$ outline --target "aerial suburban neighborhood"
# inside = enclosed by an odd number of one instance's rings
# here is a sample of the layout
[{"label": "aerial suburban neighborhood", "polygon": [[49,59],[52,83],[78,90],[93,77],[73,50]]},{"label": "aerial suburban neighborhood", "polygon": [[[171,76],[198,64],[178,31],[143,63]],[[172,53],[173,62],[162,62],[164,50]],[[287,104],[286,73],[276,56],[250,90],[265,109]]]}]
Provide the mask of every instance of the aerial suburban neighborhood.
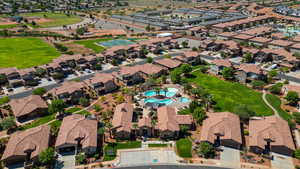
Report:
[{"label": "aerial suburban neighborhood", "polygon": [[300,1],[292,0],[85,0],[1,0],[0,6],[0,168],[15,169],[79,169],[102,168],[152,169],[287,169],[300,169]]}]

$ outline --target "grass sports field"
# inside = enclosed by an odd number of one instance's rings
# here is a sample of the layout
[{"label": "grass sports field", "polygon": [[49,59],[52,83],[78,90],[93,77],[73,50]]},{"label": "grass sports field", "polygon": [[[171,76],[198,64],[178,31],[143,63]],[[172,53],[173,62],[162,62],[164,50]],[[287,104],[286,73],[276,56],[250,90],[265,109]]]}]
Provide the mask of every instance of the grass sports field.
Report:
[{"label": "grass sports field", "polygon": [[233,82],[225,81],[221,80],[216,77],[209,75],[201,73],[197,71],[193,73],[196,77],[192,79],[187,80],[198,85],[204,88],[213,95],[213,97],[216,102],[214,106],[215,111],[220,112],[227,111],[232,112],[238,104],[245,105],[249,106],[250,109],[255,112],[257,116],[265,116],[272,115],[273,111],[265,104],[262,98],[262,93],[257,92],[241,84]]},{"label": "grass sports field", "polygon": [[40,27],[44,28],[49,27],[53,27],[66,25],[73,24],[77,23],[81,21],[81,19],[79,16],[71,15],[69,16],[65,14],[61,13],[40,12],[36,13],[30,13],[22,14],[22,16],[27,17],[39,17],[47,20],[40,23],[38,23],[38,26],[35,27]]},{"label": "grass sports field", "polygon": [[42,40],[37,38],[0,38],[0,68],[8,67],[27,68],[36,66],[48,63],[52,61],[52,59],[56,58],[56,57],[60,56],[60,53],[53,47],[48,44]]},{"label": "grass sports field", "polygon": [[95,44],[95,43],[100,42],[102,42],[112,40],[112,38],[104,38],[102,39],[97,39],[89,40],[85,40],[75,41],[74,43],[81,45],[82,45],[86,48],[92,49],[93,51],[97,53],[102,52],[105,48],[101,46]]}]

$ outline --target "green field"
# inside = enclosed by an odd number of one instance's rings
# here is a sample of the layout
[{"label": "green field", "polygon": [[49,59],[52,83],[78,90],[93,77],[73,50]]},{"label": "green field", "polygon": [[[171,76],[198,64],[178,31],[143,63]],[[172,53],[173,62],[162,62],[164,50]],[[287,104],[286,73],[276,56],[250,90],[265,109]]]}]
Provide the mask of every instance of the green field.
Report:
[{"label": "green field", "polygon": [[60,54],[56,49],[48,44],[42,40],[37,38],[0,38],[0,68],[8,67],[27,68],[36,66],[49,63],[50,62],[55,58],[56,58],[61,55]]},{"label": "green field", "polygon": [[187,138],[183,138],[185,139],[181,139],[177,141],[176,140],[176,144],[177,152],[179,156],[184,158],[188,158],[192,157],[192,142]]},{"label": "green field", "polygon": [[289,114],[285,111],[281,109],[281,100],[276,96],[269,94],[267,94],[266,97],[267,101],[277,110],[279,115],[284,119],[288,121],[292,120],[292,115]]},{"label": "green field", "polygon": [[251,110],[255,112],[257,116],[265,116],[272,115],[273,111],[265,104],[262,98],[262,93],[257,92],[243,85],[236,82],[232,82],[221,80],[216,77],[209,75],[201,73],[197,71],[192,74],[197,77],[188,79],[188,81],[194,83],[207,90],[212,95],[214,100],[216,101],[216,105],[214,105],[214,110],[217,112],[221,112],[226,111],[233,112],[233,111],[237,105],[247,105]]},{"label": "green field", "polygon": [[[104,159],[102,160],[106,161],[110,161],[115,159],[116,158],[117,150],[119,149],[123,149],[140,148],[141,146],[141,142],[139,141],[128,141],[130,142],[114,143],[110,143],[104,147]],[[112,154],[108,154],[109,151],[111,151],[110,153]]]},{"label": "green field", "polygon": [[13,28],[18,26],[18,24],[10,24],[8,25],[0,25],[0,29],[8,29]]},{"label": "green field", "polygon": [[21,130],[25,130],[27,129],[36,127],[47,123],[50,122],[50,121],[55,119],[55,114],[50,114],[48,115],[47,115],[38,119],[33,122],[20,127],[19,129]]},{"label": "green field", "polygon": [[93,51],[97,53],[102,52],[105,48],[101,46],[95,44],[95,43],[107,41],[112,40],[112,38],[104,38],[100,39],[86,40],[75,41],[74,43],[81,45],[82,45],[87,48],[92,49]]},{"label": "green field", "polygon": [[22,16],[27,17],[37,17],[49,19],[49,22],[38,23],[38,25],[37,27],[45,28],[48,27],[53,27],[67,25],[73,24],[77,23],[81,21],[81,18],[78,16],[73,15],[67,16],[66,14],[60,13],[41,12],[40,12],[36,13],[28,13],[22,14]]},{"label": "green field", "polygon": [[168,144],[148,144],[148,147],[152,148],[157,147],[168,147]]}]

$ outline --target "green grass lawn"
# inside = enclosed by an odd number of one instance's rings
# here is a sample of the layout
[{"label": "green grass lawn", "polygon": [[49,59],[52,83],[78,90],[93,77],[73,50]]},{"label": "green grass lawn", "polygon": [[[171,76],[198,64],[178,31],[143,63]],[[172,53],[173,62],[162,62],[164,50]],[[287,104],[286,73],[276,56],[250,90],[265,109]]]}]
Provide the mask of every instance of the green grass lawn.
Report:
[{"label": "green grass lawn", "polygon": [[[110,161],[115,159],[116,158],[117,150],[119,149],[123,149],[140,148],[141,146],[141,142],[139,141],[128,141],[130,142],[118,143],[110,143],[104,147],[104,159],[102,160],[106,161]],[[108,152],[111,152],[111,154],[108,154]]]},{"label": "green grass lawn", "polygon": [[192,157],[192,142],[187,138],[183,138],[185,139],[181,139],[177,141],[176,140],[176,144],[177,152],[179,156],[184,158],[188,158]]},{"label": "green grass lawn", "polygon": [[75,114],[87,115],[91,115],[91,113],[85,110],[83,110],[79,112],[76,111],[82,110],[81,109],[77,107],[73,107],[73,108],[68,109],[64,112],[66,113],[73,114],[74,112],[78,112]]},{"label": "green grass lawn", "polygon": [[280,98],[277,97],[277,96],[269,94],[267,94],[266,97],[267,101],[277,110],[279,114],[283,119],[288,120],[286,121],[292,120],[292,115],[289,114],[285,111],[281,109],[281,102]]},{"label": "green grass lawn", "polygon": [[39,17],[44,18],[44,15],[46,16],[45,18],[50,20],[49,21],[49,22],[38,23],[38,26],[35,27],[38,27],[44,28],[49,27],[53,27],[67,25],[73,24],[77,23],[81,21],[81,18],[78,16],[73,15],[67,16],[66,14],[60,13],[41,12],[40,12],[36,13],[28,13],[22,14],[22,16],[27,17]]},{"label": "green grass lawn", "polygon": [[18,26],[18,24],[9,24],[7,25],[0,25],[0,29],[8,29],[13,28]]},{"label": "green grass lawn", "polygon": [[55,114],[49,114],[51,115],[47,115],[38,119],[33,122],[29,124],[27,124],[23,126],[20,127],[20,130],[25,130],[31,128],[32,128],[48,123],[50,121],[55,119]]},{"label": "green grass lawn", "polygon": [[148,144],[148,147],[168,147],[168,144]]},{"label": "green grass lawn", "polygon": [[61,55],[60,54],[56,49],[48,44],[42,40],[38,38],[0,38],[0,68],[7,67],[27,68],[36,66],[49,63],[50,62],[55,58],[56,58]]},{"label": "green grass lawn", "polygon": [[97,53],[102,52],[105,48],[101,46],[95,44],[95,43],[107,41],[112,40],[112,38],[104,38],[100,39],[86,40],[75,41],[74,43],[81,45],[82,45],[86,48],[92,49],[93,51]]},{"label": "green grass lawn", "polygon": [[265,104],[262,98],[262,93],[257,92],[249,88],[244,85],[234,82],[225,81],[213,76],[201,73],[198,71],[192,73],[197,77],[188,79],[188,81],[196,84],[206,89],[209,93],[213,95],[214,100],[216,101],[216,105],[214,105],[214,111],[219,112],[227,111],[232,112],[238,104],[247,105],[252,111],[256,112],[256,116],[265,116],[272,115],[273,111]]}]

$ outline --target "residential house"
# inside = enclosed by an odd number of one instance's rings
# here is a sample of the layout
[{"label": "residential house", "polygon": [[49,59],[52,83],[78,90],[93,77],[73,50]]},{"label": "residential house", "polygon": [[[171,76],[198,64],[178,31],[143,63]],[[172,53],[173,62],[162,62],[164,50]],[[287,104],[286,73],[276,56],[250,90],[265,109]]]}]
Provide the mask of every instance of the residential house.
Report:
[{"label": "residential house", "polygon": [[252,120],[249,121],[249,143],[250,151],[251,151],[258,154],[264,153],[265,154],[272,152],[285,155],[292,156],[295,149],[295,147],[290,129],[287,121],[276,116],[267,116],[269,117],[264,117],[260,119]]},{"label": "residential house", "polygon": [[145,80],[148,77],[152,76],[152,77],[156,78],[162,75],[167,73],[167,68],[157,65],[148,63],[145,64],[136,66],[136,67],[142,75],[144,78]]},{"label": "residential house", "polygon": [[10,86],[14,88],[15,88],[19,87],[24,86],[24,82],[21,77],[17,69],[15,68],[2,68],[4,69],[0,69],[0,74],[5,74],[8,81],[9,85]]},{"label": "residential house", "polygon": [[133,112],[134,108],[133,105],[132,105],[128,103],[123,103],[118,105],[117,105],[114,112],[112,123],[113,126],[112,131],[113,136],[118,139],[128,139],[131,137],[132,131],[132,126]]},{"label": "residential house", "polygon": [[210,70],[213,74],[217,75],[222,73],[223,69],[227,67],[228,68],[233,66],[231,62],[227,59],[215,59],[214,61],[213,59],[211,66],[210,65]]},{"label": "residential house", "polygon": [[31,95],[26,97],[18,99],[14,99],[9,102],[9,104],[14,115],[19,122],[23,122],[27,120],[31,119],[35,117],[41,116],[46,114],[47,112],[48,107],[46,103],[40,96],[36,95]]},{"label": "residential house", "polygon": [[254,64],[241,64],[238,68],[237,72],[236,73],[235,77],[238,81],[242,83],[246,83],[247,81],[258,80],[265,80],[266,78],[266,76],[263,70],[258,66]]},{"label": "residential house", "polygon": [[200,57],[198,52],[191,51],[187,51],[182,54],[184,55],[179,55],[173,58],[176,60],[179,60],[180,62],[187,63],[193,65],[199,64],[200,62]]},{"label": "residential house", "polygon": [[112,74],[116,79],[117,82],[120,82],[126,85],[132,85],[144,82],[145,80],[145,79],[140,72],[140,68],[137,66],[124,66],[120,68],[119,71],[115,72],[112,73]]},{"label": "residential house", "polygon": [[90,119],[86,118],[82,115],[78,114],[74,114],[64,118],[57,137],[55,145],[57,152],[61,153],[66,151],[75,150],[77,151],[75,152],[83,152],[87,154],[92,154],[96,152],[97,148],[97,138],[98,124],[97,120]]},{"label": "residential house", "polygon": [[38,160],[39,154],[43,151],[48,148],[50,140],[50,127],[47,125],[42,125],[37,127],[25,130],[26,131],[19,131],[12,134],[9,139],[2,157],[1,160],[4,161],[7,166],[10,165],[15,165],[19,163],[22,163],[29,164],[33,162],[37,162]]},{"label": "residential house", "polygon": [[168,58],[163,58],[165,59],[156,60],[155,59],[154,64],[156,64],[166,68],[170,70],[174,69],[180,66],[182,63],[181,61],[176,60]]},{"label": "residential house", "polygon": [[96,73],[93,77],[84,81],[90,88],[94,90],[99,94],[103,94],[108,93],[117,89],[119,87],[115,84],[114,80],[114,76],[112,74],[104,73]]},{"label": "residential house", "polygon": [[178,137],[179,136],[180,128],[181,125],[185,125],[189,127],[191,129],[193,124],[193,120],[191,116],[189,115],[178,115],[177,112],[176,108],[167,106],[162,106],[164,107],[159,107],[157,110],[157,114],[158,120],[155,129],[155,135],[163,139],[173,139]]},{"label": "residential house", "polygon": [[138,125],[138,135],[140,136],[149,137],[153,136],[153,129],[152,125],[151,118],[147,116],[143,116],[140,120],[139,118]]},{"label": "residential house", "polygon": [[63,82],[61,86],[54,88],[50,90],[45,95],[52,99],[61,99],[68,103],[73,104],[77,104],[80,98],[83,97],[87,97],[85,90],[86,85],[82,82],[69,81]]},{"label": "residential house", "polygon": [[221,112],[217,113],[208,113],[207,116],[208,116],[203,122],[202,128],[200,134],[201,134],[200,139],[200,141],[210,143],[216,146],[224,146],[233,148],[238,149],[240,149],[242,145],[241,126],[239,116],[229,112]]}]

